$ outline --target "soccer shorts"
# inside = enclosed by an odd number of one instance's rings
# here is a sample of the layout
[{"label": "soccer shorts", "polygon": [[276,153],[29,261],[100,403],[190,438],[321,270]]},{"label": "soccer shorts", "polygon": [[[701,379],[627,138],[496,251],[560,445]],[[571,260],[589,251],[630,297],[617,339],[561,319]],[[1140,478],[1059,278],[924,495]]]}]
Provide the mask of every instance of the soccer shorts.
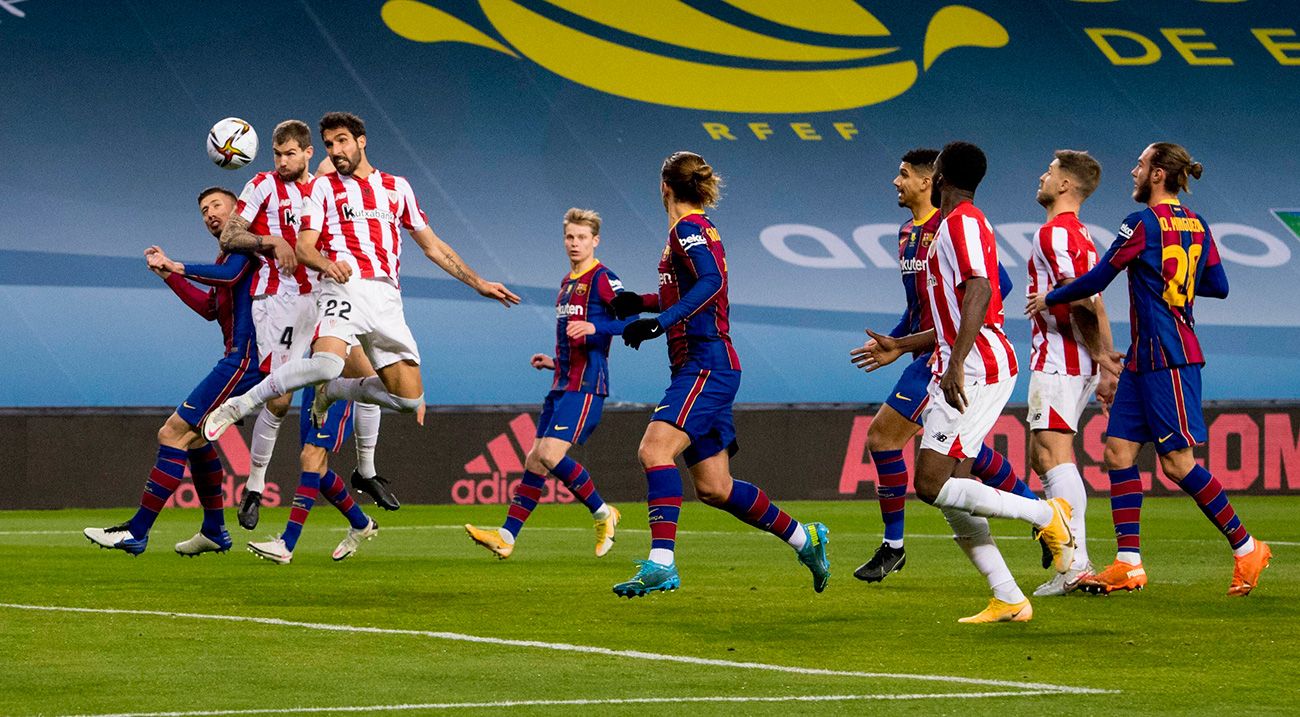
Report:
[{"label": "soccer shorts", "polygon": [[317,319],[316,294],[282,293],[255,298],[252,302],[252,314],[257,336],[261,371],[268,373],[288,361],[306,356],[310,348]]},{"label": "soccer shorts", "polygon": [[933,376],[929,363],[930,353],[915,359],[904,371],[895,385],[891,394],[885,403],[904,417],[914,423],[920,424],[923,411],[929,399],[928,389]]},{"label": "soccer shorts", "polygon": [[354,275],[345,285],[329,280],[322,281],[318,301],[318,321],[315,332],[315,337],[334,337],[347,342],[349,348],[360,344],[366,352],[374,368],[379,369],[406,359],[420,363],[419,352],[413,336],[405,321],[401,293],[397,286],[385,279],[363,279]]},{"label": "soccer shorts", "polygon": [[964,388],[967,404],[964,412],[960,412],[948,404],[939,385],[939,379],[935,376],[929,387],[929,400],[922,416],[923,436],[920,448],[935,451],[961,461],[967,458],[974,458],[979,452],[985,438],[996,422],[1009,399],[1015,384],[1014,378],[991,384],[981,382],[967,383]]},{"label": "soccer shorts", "polygon": [[597,427],[602,414],[604,397],[590,393],[576,391],[554,390],[549,392],[544,400],[542,411],[538,419],[537,438],[554,438],[578,445],[583,445]]},{"label": "soccer shorts", "polygon": [[1030,430],[1050,430],[1076,433],[1081,415],[1095,392],[1099,381],[1099,376],[1075,376],[1035,371],[1031,375],[1028,394],[1028,421]]},{"label": "soccer shorts", "polygon": [[740,384],[741,371],[728,369],[708,370],[687,368],[674,371],[670,385],[655,410],[651,420],[669,423],[686,433],[692,443],[684,451],[684,460],[689,467],[726,450],[732,456],[738,451],[732,409]]},{"label": "soccer shorts", "polygon": [[335,401],[331,406],[324,424],[318,428],[312,425],[310,411],[315,395],[315,386],[308,386],[302,390],[300,414],[300,442],[305,445],[314,445],[334,453],[338,452],[353,432],[353,401]]},{"label": "soccer shorts", "polygon": [[1110,410],[1107,435],[1136,443],[1154,442],[1158,453],[1165,454],[1203,443],[1208,439],[1201,404],[1201,377],[1199,365],[1186,365],[1178,367],[1142,373],[1125,370],[1120,377],[1115,400]]},{"label": "soccer shorts", "polygon": [[208,375],[202,380],[176,410],[177,414],[191,426],[198,427],[209,412],[231,397],[243,394],[250,390],[264,378],[264,374],[259,370],[252,355],[241,356],[236,353],[225,357],[215,365]]}]

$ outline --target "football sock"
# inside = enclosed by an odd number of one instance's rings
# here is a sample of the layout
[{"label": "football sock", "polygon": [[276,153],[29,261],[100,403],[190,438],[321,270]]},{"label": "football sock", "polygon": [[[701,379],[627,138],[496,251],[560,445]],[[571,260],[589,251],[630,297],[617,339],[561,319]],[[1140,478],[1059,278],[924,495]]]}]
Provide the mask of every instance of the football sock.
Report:
[{"label": "football sock", "polygon": [[564,484],[593,514],[606,504],[596,490],[588,472],[583,466],[566,455],[562,460],[558,462],[550,472]]},{"label": "football sock", "polygon": [[287,550],[293,551],[300,537],[303,526],[309,515],[320,490],[321,474],[313,472],[303,472],[300,477],[300,481],[293,499],[289,520],[281,537]]},{"label": "football sock", "polygon": [[512,496],[506,519],[502,526],[502,530],[508,532],[513,536],[517,536],[531,513],[536,507],[545,484],[545,477],[525,470],[522,480],[518,483]]},{"label": "football sock", "polygon": [[277,416],[264,406],[260,412],[256,421],[250,446],[250,470],[245,490],[251,492],[263,493],[265,486],[265,474],[274,449],[282,422],[282,417]]},{"label": "football sock", "polygon": [[1192,470],[1179,482],[1180,489],[1191,495],[1206,516],[1223,533],[1234,550],[1242,548],[1251,537],[1244,527],[1217,479],[1207,470],[1199,465],[1195,465]]},{"label": "football sock", "polygon": [[348,520],[351,527],[355,529],[363,529],[369,525],[370,519],[349,493],[342,478],[332,470],[328,470],[320,481],[320,491],[330,503],[336,507]]},{"label": "football sock", "polygon": [[1140,563],[1140,517],[1143,500],[1143,491],[1139,471],[1135,465],[1126,468],[1109,471],[1111,509],[1118,550],[1117,559],[1122,562],[1136,565]]},{"label": "football sock", "polygon": [[345,362],[343,358],[328,352],[318,352],[307,358],[297,359],[286,362],[273,370],[269,376],[253,388],[249,393],[256,405],[261,405],[275,397],[289,393],[305,386],[328,381],[341,375]]},{"label": "football sock", "polygon": [[1044,492],[1048,498],[1060,497],[1070,504],[1072,511],[1069,523],[1076,545],[1072,568],[1079,569],[1087,565],[1089,560],[1086,548],[1086,523],[1085,518],[1087,499],[1084,483],[1076,465],[1072,463],[1065,463],[1050,469],[1041,477],[1044,485]]},{"label": "football sock", "polygon": [[956,508],[980,517],[993,517],[1022,520],[1038,528],[1045,527],[1053,518],[1052,506],[1045,501],[1027,498],[990,487],[976,480],[952,477],[943,486],[934,502],[939,508]]},{"label": "football sock", "polygon": [[1000,453],[985,445],[981,445],[981,449],[974,461],[972,467],[972,475],[977,478],[986,485],[1033,500],[1039,498],[1025,482],[1016,476],[1010,462]]},{"label": "football sock", "polygon": [[894,548],[903,547],[905,508],[908,476],[902,450],[890,451],[872,451],[870,455],[878,474],[877,491],[879,508],[884,526],[884,542]]},{"label": "football sock", "polygon": [[375,454],[382,415],[382,409],[377,405],[365,403],[357,403],[354,407],[354,427],[357,458],[356,470],[364,478],[373,478],[377,473],[375,466]]},{"label": "football sock", "polygon": [[944,508],[942,512],[953,530],[955,541],[978,571],[986,577],[995,598],[1007,603],[1014,604],[1024,601],[1026,597],[1016,583],[991,535],[987,519],[973,515],[959,509]]},{"label": "football sock", "polygon": [[414,412],[423,402],[423,398],[404,398],[390,393],[377,375],[365,378],[357,379],[336,378],[330,381],[319,389],[326,392],[327,396],[333,399],[341,399],[372,404],[405,413]]},{"label": "football sock", "polygon": [[681,477],[675,465],[664,465],[646,469],[648,514],[652,540],[649,560],[664,565],[674,565],[675,540],[683,493]]},{"label": "football sock", "polygon": [[204,512],[201,532],[211,535],[219,535],[224,528],[224,496],[223,492],[224,472],[219,458],[214,446],[209,442],[198,448],[187,451],[194,484]]},{"label": "football sock", "polygon": [[[770,500],[764,491],[752,484],[739,480],[733,480],[732,490],[722,508],[745,523],[773,534],[793,545],[798,542],[796,549],[802,548],[806,540],[806,533],[801,530],[801,525]],[[799,537],[793,538],[797,532]]]},{"label": "football sock", "polygon": [[160,444],[155,465],[150,474],[141,497],[140,505],[136,513],[129,522],[128,528],[133,537],[138,539],[147,535],[162,508],[181,483],[184,473],[187,460],[187,451]]}]

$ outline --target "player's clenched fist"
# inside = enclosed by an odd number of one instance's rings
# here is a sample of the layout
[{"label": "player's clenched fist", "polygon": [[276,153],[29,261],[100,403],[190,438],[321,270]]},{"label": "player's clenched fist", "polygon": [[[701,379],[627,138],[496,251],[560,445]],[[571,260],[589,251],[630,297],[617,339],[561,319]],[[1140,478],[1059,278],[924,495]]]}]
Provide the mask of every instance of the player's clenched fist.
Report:
[{"label": "player's clenched fist", "polygon": [[537,353],[530,358],[530,365],[536,369],[541,370],[555,370],[555,365],[553,358],[545,354]]}]

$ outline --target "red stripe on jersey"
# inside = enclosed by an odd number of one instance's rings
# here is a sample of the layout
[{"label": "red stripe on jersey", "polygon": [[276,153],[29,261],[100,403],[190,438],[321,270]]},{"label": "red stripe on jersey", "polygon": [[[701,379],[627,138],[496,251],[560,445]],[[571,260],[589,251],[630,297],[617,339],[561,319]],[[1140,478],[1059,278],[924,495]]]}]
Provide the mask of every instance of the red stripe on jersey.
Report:
[{"label": "red stripe on jersey", "polygon": [[[365,219],[370,242],[380,271],[391,276],[386,245],[388,228],[376,218]],[[364,210],[374,210],[379,209],[378,198],[370,181],[374,175],[357,182]],[[366,278],[372,278],[377,275],[373,270],[368,276],[363,273]]]},{"label": "red stripe on jersey", "polygon": [[329,178],[333,195],[345,194],[345,199],[334,199],[334,205],[346,249],[356,262],[362,278],[373,278],[375,274],[372,262],[363,250],[361,240],[356,231],[355,222],[346,220],[343,207],[347,205],[347,187],[337,174],[330,174]]},{"label": "red stripe on jersey", "polygon": [[974,346],[984,367],[984,375],[988,377],[994,377],[998,375],[998,361],[993,348],[988,338],[983,331],[976,335]]}]

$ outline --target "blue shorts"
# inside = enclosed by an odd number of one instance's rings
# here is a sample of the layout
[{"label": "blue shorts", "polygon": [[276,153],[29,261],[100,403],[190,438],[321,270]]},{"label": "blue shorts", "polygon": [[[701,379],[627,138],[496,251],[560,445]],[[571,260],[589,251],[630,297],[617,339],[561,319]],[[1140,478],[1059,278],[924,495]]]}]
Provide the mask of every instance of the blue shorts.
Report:
[{"label": "blue shorts", "polygon": [[1186,365],[1174,368],[1142,373],[1125,370],[1120,378],[1114,403],[1110,410],[1107,435],[1136,443],[1154,442],[1157,452],[1162,455],[1203,443],[1208,439],[1201,406],[1201,378],[1199,365]]},{"label": "blue shorts", "polygon": [[335,401],[330,408],[323,426],[319,428],[312,425],[310,411],[315,395],[315,386],[308,386],[301,390],[300,427],[300,442],[304,445],[318,446],[334,453],[338,452],[353,432],[353,401]]},{"label": "blue shorts", "polygon": [[929,399],[929,385],[934,377],[929,362],[931,354],[924,354],[913,361],[903,372],[885,403],[905,418],[914,423],[920,425],[922,412]]},{"label": "blue shorts", "polygon": [[243,357],[232,355],[221,359],[176,410],[177,414],[192,427],[199,427],[206,415],[230,397],[244,394],[260,382],[265,376],[260,372],[255,355]]},{"label": "blue shorts", "polygon": [[732,409],[740,385],[741,371],[727,369],[707,370],[684,368],[674,372],[670,386],[656,408],[651,419],[672,424],[687,434],[691,441],[683,455],[688,466],[696,464],[725,450],[732,456],[738,451]]},{"label": "blue shorts", "polygon": [[590,393],[576,391],[554,390],[549,392],[544,400],[543,407],[537,423],[537,438],[554,438],[578,445],[584,444],[599,424],[602,413],[604,397]]}]

